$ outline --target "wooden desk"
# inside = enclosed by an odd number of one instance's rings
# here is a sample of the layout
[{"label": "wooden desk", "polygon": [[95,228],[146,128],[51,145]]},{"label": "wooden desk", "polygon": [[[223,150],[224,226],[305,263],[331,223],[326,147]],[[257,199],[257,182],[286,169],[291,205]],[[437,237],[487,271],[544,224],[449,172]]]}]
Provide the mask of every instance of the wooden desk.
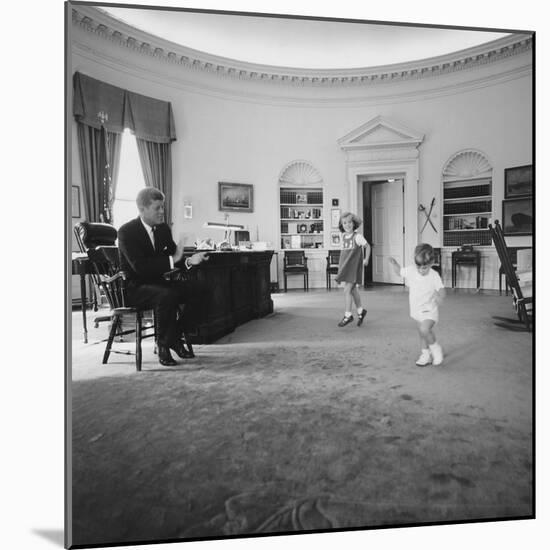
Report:
[{"label": "wooden desk", "polygon": [[188,271],[181,269],[182,276],[195,278],[207,287],[207,297],[198,327],[198,334],[190,337],[193,344],[208,344],[233,331],[236,327],[253,319],[261,317],[273,312],[273,302],[271,296],[271,286],[270,267],[273,251],[222,251],[210,252],[209,260]]},{"label": "wooden desk", "polygon": [[476,278],[477,284],[476,288],[479,289],[480,287],[481,259],[479,251],[465,251],[459,250],[452,253],[452,288],[456,287],[455,286],[456,280],[456,269],[458,265],[472,265],[476,267],[477,272],[477,276]]}]

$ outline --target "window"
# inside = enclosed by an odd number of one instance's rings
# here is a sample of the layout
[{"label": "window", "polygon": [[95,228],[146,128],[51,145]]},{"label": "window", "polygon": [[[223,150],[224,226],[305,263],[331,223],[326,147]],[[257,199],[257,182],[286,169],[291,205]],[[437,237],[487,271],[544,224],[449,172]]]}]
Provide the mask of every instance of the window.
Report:
[{"label": "window", "polygon": [[146,186],[142,172],[136,140],[129,130],[125,130],[122,136],[119,171],[115,197],[113,205],[113,224],[117,229],[123,224],[137,216],[136,196],[140,189]]}]

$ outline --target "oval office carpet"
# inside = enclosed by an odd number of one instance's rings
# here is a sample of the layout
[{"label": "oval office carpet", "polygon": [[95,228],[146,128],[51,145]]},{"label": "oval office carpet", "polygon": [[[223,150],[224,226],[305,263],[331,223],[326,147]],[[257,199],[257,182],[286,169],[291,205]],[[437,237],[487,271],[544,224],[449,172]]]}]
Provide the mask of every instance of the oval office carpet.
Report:
[{"label": "oval office carpet", "polygon": [[[368,314],[365,326],[336,327],[342,315],[343,295],[340,289],[274,294],[275,314],[247,323],[212,345],[196,346],[197,357],[170,368],[158,366],[150,343],[144,344],[144,371],[136,373],[132,356],[114,356],[108,365],[101,365],[103,345],[81,343],[80,312],[73,312],[72,454],[74,544],[93,544],[355,527],[529,516],[532,512],[532,334],[494,326],[495,317],[514,317],[510,296],[449,290],[436,331],[446,354],[444,366],[419,368],[414,365],[419,349],[414,323],[408,317],[408,297],[403,287],[380,287],[361,292]],[[106,325],[90,329],[90,342],[105,336]]]}]

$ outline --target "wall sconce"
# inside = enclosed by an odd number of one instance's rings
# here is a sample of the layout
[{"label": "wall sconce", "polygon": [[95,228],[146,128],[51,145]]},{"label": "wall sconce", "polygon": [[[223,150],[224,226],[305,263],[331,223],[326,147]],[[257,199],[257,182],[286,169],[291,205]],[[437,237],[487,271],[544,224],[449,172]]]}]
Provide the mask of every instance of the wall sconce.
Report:
[{"label": "wall sconce", "polygon": [[185,201],[184,204],[184,219],[192,219],[193,215],[193,209],[192,205],[190,201]]}]

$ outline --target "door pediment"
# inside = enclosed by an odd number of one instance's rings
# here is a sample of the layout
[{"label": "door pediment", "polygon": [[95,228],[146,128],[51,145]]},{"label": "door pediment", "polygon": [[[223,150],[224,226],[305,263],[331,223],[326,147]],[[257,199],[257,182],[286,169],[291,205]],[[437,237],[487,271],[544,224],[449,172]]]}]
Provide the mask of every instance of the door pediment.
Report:
[{"label": "door pediment", "polygon": [[404,148],[417,148],[424,139],[424,135],[401,124],[381,116],[377,116],[344,136],[337,141],[339,145],[344,151],[362,150]]}]

